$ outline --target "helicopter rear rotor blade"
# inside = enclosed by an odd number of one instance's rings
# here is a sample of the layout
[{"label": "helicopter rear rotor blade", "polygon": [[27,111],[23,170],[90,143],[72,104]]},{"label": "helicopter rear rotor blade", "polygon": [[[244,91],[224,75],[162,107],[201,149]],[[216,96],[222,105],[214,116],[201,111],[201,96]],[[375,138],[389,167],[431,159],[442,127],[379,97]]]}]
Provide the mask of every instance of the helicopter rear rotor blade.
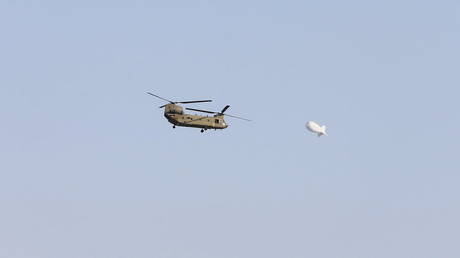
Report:
[{"label": "helicopter rear rotor blade", "polygon": [[223,115],[235,118],[240,119],[247,121],[251,121],[251,120],[244,118],[232,115],[226,114],[224,114],[226,110],[231,106],[228,105],[224,107],[221,112],[217,113],[219,115]]},{"label": "helicopter rear rotor blade", "polygon": [[223,114],[224,114],[226,110],[231,106],[228,105],[224,107],[220,113]]},{"label": "helicopter rear rotor blade", "polygon": [[229,117],[230,117],[239,119],[247,121],[251,121],[251,120],[244,118],[236,116],[226,114],[222,114]]}]

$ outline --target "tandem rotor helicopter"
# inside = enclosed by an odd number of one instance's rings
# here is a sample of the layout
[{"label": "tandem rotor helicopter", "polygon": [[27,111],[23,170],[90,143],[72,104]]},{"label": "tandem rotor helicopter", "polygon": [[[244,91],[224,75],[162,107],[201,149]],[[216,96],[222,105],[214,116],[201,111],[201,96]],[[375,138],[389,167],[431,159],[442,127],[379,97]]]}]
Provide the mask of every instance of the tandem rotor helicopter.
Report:
[{"label": "tandem rotor helicopter", "polygon": [[225,122],[224,117],[225,116],[241,119],[247,121],[252,121],[245,118],[240,117],[226,114],[224,114],[226,110],[230,107],[229,105],[225,106],[220,112],[216,112],[204,110],[189,108],[185,109],[205,113],[212,114],[215,116],[193,115],[184,113],[183,109],[184,108],[176,104],[186,104],[208,102],[212,102],[212,100],[181,101],[179,102],[166,99],[152,93],[148,92],[146,93],[150,95],[170,103],[161,106],[158,108],[164,108],[164,115],[167,120],[172,124],[174,129],[177,126],[186,127],[201,128],[202,133],[209,129],[224,129],[228,127],[228,124]]}]

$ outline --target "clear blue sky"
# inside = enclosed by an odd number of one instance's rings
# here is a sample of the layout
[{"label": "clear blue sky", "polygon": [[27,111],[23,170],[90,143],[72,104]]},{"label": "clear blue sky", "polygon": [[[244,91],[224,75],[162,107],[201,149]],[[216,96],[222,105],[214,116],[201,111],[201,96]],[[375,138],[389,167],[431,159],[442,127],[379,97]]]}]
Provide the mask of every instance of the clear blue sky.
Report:
[{"label": "clear blue sky", "polygon": [[[0,257],[17,258],[280,258],[409,258],[460,258],[460,150],[459,79],[460,56],[460,3],[456,1],[293,1],[149,1],[133,0],[25,1],[5,0],[0,2]],[[174,100],[213,99],[213,103],[195,104],[190,107],[218,110],[229,103],[229,113],[251,118],[253,123],[226,118],[231,125],[227,130],[200,133],[198,129],[178,128],[173,130],[158,107],[164,103],[147,95],[146,90]],[[304,125],[309,119],[327,125],[329,136],[319,138],[307,131]]]}]

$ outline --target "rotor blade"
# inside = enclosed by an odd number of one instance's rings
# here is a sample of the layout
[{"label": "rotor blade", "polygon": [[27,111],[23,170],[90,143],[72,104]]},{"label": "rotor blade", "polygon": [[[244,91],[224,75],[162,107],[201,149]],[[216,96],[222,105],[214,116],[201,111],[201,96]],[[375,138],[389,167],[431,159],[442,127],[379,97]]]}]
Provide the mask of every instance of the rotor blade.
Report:
[{"label": "rotor blade", "polygon": [[188,101],[174,102],[177,103],[184,104],[195,103],[210,102],[212,102],[212,100],[199,100],[197,101]]},{"label": "rotor blade", "polygon": [[251,120],[244,118],[236,116],[225,114],[223,115],[235,118],[240,119],[247,121],[251,121]]},{"label": "rotor blade", "polygon": [[224,112],[230,107],[228,104],[227,107],[226,105],[220,113],[223,114],[224,114]]},{"label": "rotor blade", "polygon": [[174,102],[167,99],[161,97],[149,92],[146,93],[150,95],[158,98],[171,103],[175,103]]},{"label": "rotor blade", "polygon": [[215,112],[203,110],[190,108],[186,108],[187,110],[191,110],[205,113],[213,114],[217,114],[217,112]]}]

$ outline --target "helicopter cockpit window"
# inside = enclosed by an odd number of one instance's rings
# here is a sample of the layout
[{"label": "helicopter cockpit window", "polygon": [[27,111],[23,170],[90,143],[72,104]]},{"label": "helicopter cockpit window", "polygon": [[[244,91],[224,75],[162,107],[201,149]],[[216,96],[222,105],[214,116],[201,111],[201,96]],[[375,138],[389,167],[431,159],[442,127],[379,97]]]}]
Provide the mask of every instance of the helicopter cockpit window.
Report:
[{"label": "helicopter cockpit window", "polygon": [[175,114],[183,114],[183,111],[180,109],[172,109],[168,112],[170,113]]}]

